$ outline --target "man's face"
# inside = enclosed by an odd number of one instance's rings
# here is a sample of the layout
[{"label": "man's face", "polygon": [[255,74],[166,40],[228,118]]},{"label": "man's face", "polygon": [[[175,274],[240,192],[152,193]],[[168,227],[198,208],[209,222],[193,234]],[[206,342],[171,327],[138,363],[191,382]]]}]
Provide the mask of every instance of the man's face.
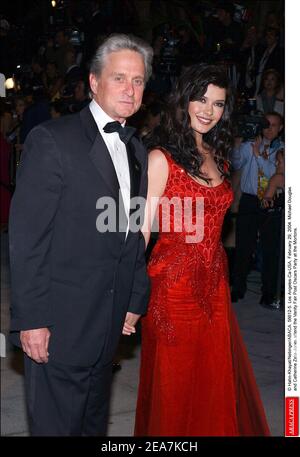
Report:
[{"label": "man's face", "polygon": [[270,142],[274,140],[279,134],[279,133],[282,129],[283,126],[282,126],[280,118],[278,116],[268,115],[266,117],[270,124],[268,128],[264,129],[263,130],[263,134],[264,138]]},{"label": "man's face", "polygon": [[225,23],[226,19],[228,18],[228,14],[224,9],[220,8],[218,8],[217,11],[217,17],[218,19],[222,24]]},{"label": "man's face", "polygon": [[270,47],[274,45],[277,41],[277,37],[275,32],[271,30],[268,30],[265,35],[265,39],[268,47]]},{"label": "man's face", "polygon": [[56,43],[60,46],[64,45],[66,41],[66,38],[63,32],[62,31],[58,31],[56,34],[55,39]]},{"label": "man's face", "polygon": [[120,51],[111,53],[107,56],[104,68],[99,76],[90,73],[90,84],[95,100],[106,113],[113,119],[122,123],[127,118],[137,112],[141,105],[145,81],[145,68],[142,56],[137,52],[129,50],[122,50]]}]

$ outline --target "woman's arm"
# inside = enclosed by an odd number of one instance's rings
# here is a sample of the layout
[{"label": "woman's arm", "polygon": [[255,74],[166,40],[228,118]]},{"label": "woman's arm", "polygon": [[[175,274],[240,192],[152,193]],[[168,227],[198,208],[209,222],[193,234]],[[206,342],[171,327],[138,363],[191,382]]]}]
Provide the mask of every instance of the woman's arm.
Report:
[{"label": "woman's arm", "polygon": [[166,158],[162,151],[158,149],[155,149],[150,152],[149,156],[148,165],[148,189],[146,206],[145,211],[145,218],[144,223],[142,228],[142,232],[144,236],[146,245],[147,247],[150,237],[151,233],[151,229],[156,212],[160,197],[163,195],[166,185],[169,171],[167,159]]}]

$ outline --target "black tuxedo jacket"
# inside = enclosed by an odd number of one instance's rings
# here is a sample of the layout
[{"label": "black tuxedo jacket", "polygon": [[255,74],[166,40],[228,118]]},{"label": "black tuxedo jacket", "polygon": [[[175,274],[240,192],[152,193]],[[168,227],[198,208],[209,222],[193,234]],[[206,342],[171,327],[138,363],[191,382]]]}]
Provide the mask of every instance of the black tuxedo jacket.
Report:
[{"label": "black tuxedo jacket", "polygon": [[[95,226],[100,210],[96,208],[98,199],[105,196],[114,200],[119,210],[119,185],[111,158],[89,108],[85,107],[80,113],[47,122],[33,129],[27,137],[18,172],[16,190],[12,201],[9,226],[12,296],[11,319],[12,341],[19,345],[19,330],[49,327],[51,334],[49,346],[50,357],[55,361],[72,365],[90,366],[101,356],[106,363],[111,360],[118,343],[127,311],[142,314],[146,313],[149,290],[149,281],[147,276],[144,256],[145,244],[141,232],[129,232],[127,237],[124,231],[100,233]],[[138,138],[133,137],[127,147],[131,181],[131,195],[147,196],[147,153]],[[119,212],[125,214],[122,200]]]}]

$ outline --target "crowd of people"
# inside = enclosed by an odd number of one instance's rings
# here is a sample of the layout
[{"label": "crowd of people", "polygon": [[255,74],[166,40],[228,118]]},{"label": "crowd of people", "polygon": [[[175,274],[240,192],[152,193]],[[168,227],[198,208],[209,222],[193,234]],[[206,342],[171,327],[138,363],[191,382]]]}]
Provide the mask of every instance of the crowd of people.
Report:
[{"label": "crowd of people", "polygon": [[[7,225],[11,196],[13,200],[10,235],[14,298],[12,329],[24,351],[28,393],[33,376],[40,378],[36,393],[42,407],[37,411],[29,401],[33,434],[101,434],[105,432],[112,356],[121,330],[126,335],[134,334],[136,322],[147,309],[148,284],[145,276],[144,255],[145,244],[154,249],[149,253],[148,272],[152,287],[147,315],[142,320],[143,338],[141,372],[136,422],[136,435],[270,435],[252,370],[230,303],[243,299],[247,289],[247,276],[252,268],[260,269],[262,281],[260,304],[271,310],[283,308],[284,132],[284,46],[281,19],[272,11],[267,15],[262,35],[254,24],[236,22],[232,2],[215,2],[215,14],[202,18],[201,31],[189,22],[175,24],[166,22],[152,28],[152,46],[136,39],[128,40],[124,34],[109,35],[113,32],[139,33],[139,25],[128,1],[128,23],[123,17],[114,23],[112,11],[108,9],[106,17],[98,2],[92,0],[89,26],[75,17],[85,31],[85,41],[75,47],[66,28],[59,27],[32,56],[28,70],[15,75],[15,87],[1,103],[1,224]],[[144,234],[145,242],[127,226],[125,241],[106,233],[98,255],[97,235],[88,229],[94,214],[91,204],[99,193],[114,194],[119,181],[124,209],[129,219],[128,197],[146,195],[147,160],[143,154],[143,146],[127,126],[126,143],[120,132],[126,121],[135,128],[149,152],[148,188]],[[150,234],[153,218],[148,214],[151,198],[204,199],[204,241],[185,245],[187,231],[177,233],[175,216],[169,233],[160,232],[157,243]],[[63,365],[64,373],[76,386],[79,402],[71,429],[59,410],[62,404],[69,410],[67,387],[58,383]],[[230,270],[227,279],[227,261],[220,240],[224,217],[226,228],[235,240],[227,250]],[[232,132],[232,118],[234,111],[247,123],[241,132]],[[50,286],[56,298],[55,313],[47,307],[46,298]],[[35,295],[28,288],[40,268],[41,272]],[[44,416],[53,395],[62,402]],[[105,143],[112,160],[97,157],[97,149],[103,151]],[[79,311],[81,293],[87,297],[88,309]],[[95,310],[95,296],[101,292],[103,308]],[[119,303],[108,316],[105,304],[113,304],[117,296]],[[92,170],[81,154],[86,151],[96,168]],[[68,306],[69,302],[79,309],[76,320]],[[102,398],[96,396],[95,379],[103,390]],[[101,339],[102,353],[98,353],[92,342]],[[89,333],[84,346],[80,338],[83,329]],[[66,367],[70,362],[82,368],[76,372]],[[67,336],[64,329],[69,319],[73,323]],[[64,229],[72,226],[72,236],[66,238]],[[50,263],[57,278],[47,276]],[[114,147],[118,151],[121,163],[115,162]],[[98,172],[105,183],[98,188]],[[34,306],[42,296],[42,310]],[[48,343],[54,361],[49,363]],[[153,73],[149,70],[153,50]],[[26,230],[26,248],[21,244]],[[132,147],[136,157],[126,153]],[[19,290],[28,298],[22,302]],[[64,117],[55,123],[43,122]],[[235,389],[239,382],[246,390]],[[251,100],[251,110],[243,109]],[[83,285],[76,290],[76,281]],[[92,378],[93,389],[87,386]],[[35,187],[27,186],[31,179]],[[86,184],[86,194],[80,187]],[[193,408],[195,402],[202,407]]]},{"label": "crowd of people", "polygon": [[[256,185],[257,177],[262,172],[261,182],[268,180],[275,173],[277,149],[283,149],[284,83],[284,65],[283,30],[279,15],[272,10],[266,15],[264,27],[260,35],[255,24],[236,22],[234,14],[234,8],[231,2],[216,2],[215,14],[202,18],[201,30],[198,34],[194,24],[188,22],[176,24],[166,23],[152,28],[152,44],[154,51],[153,73],[146,87],[141,110],[131,118],[131,123],[138,128],[141,136],[146,136],[160,123],[160,116],[164,109],[164,101],[181,71],[193,63],[205,61],[225,65],[236,92],[236,100],[255,99],[256,111],[274,119],[281,127],[260,143],[257,155],[252,154],[253,139],[242,144],[239,160],[236,148],[232,151],[232,179],[235,192],[235,200],[231,209],[234,215],[239,207],[236,225],[236,254],[228,249],[233,286],[232,297],[234,301],[244,297],[247,273],[255,261],[259,269],[264,270],[269,261],[260,262],[261,253],[265,251],[263,242],[264,232],[258,229],[258,221],[250,236],[247,229],[243,237],[242,220],[246,229],[248,221],[240,215],[246,212],[253,225],[258,216],[268,232],[274,232],[269,214],[280,211],[274,208],[268,210],[263,201],[262,189],[258,198]],[[133,14],[132,7],[126,11],[128,21],[113,21],[113,10],[100,8],[101,3],[93,0],[90,4],[90,17],[89,22],[83,20],[78,13],[74,15],[73,23],[85,30],[85,41],[79,46],[72,43],[69,28],[58,28],[41,44],[37,47],[29,65],[22,65],[26,70],[15,73],[15,89],[9,92],[6,100],[1,99],[2,183],[2,197],[1,224],[8,223],[9,202],[15,183],[15,176],[24,142],[31,129],[43,121],[79,111],[90,102],[90,90],[87,77],[89,60],[96,46],[112,31],[128,31],[128,26],[134,33],[139,24],[132,22]],[[266,306],[278,308],[282,294],[276,285],[271,290],[263,291],[261,301]],[[272,144],[267,162],[260,155],[265,144]],[[9,35],[9,23],[2,20],[2,34]],[[244,208],[246,199],[253,201],[251,207]],[[276,245],[268,249],[272,258],[272,252],[278,242],[277,238]],[[269,272],[262,272],[262,277],[268,277]],[[269,222],[264,221],[267,213]],[[243,137],[235,142],[243,142]]]}]

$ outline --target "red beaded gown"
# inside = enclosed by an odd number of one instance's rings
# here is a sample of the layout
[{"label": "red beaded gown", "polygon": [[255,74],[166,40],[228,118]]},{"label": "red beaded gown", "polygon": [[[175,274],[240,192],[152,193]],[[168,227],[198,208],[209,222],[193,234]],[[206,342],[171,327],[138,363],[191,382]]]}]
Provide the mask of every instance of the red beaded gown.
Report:
[{"label": "red beaded gown", "polygon": [[175,197],[190,202],[190,207],[195,213],[196,202],[204,198],[204,235],[202,241],[189,243],[186,237],[192,231],[178,231],[178,222],[183,218],[184,211],[179,211],[177,206],[170,216],[170,231],[162,231],[162,223],[168,215],[166,205],[159,204],[160,235],[149,260],[148,271],[153,286],[147,315],[142,320],[142,342],[140,376],[135,427],[135,436],[268,436],[270,433],[251,364],[231,305],[226,254],[221,242],[221,232],[224,216],[232,201],[233,195],[229,182],[225,180],[218,186],[208,187],[195,181],[166,153],[169,169],[169,176],[163,197]]}]

